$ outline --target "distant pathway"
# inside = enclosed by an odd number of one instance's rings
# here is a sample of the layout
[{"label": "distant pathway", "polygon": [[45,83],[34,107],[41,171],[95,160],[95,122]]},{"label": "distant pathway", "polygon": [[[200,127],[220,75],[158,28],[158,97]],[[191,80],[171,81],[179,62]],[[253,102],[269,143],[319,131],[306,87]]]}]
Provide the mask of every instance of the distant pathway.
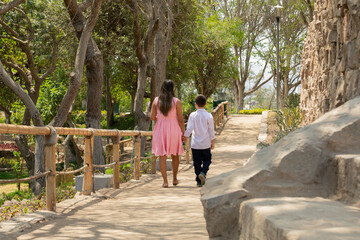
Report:
[{"label": "distant pathway", "polygon": [[[153,176],[145,176],[139,181],[121,185],[119,190],[106,189],[101,191],[97,196],[91,197],[79,196],[75,199],[58,204],[58,212],[64,213],[55,219],[33,225],[31,229],[26,229],[17,239],[45,239],[139,239],[208,239],[199,191],[194,180],[194,173],[191,165],[186,165],[182,162],[180,166],[179,185],[175,187],[161,188],[162,180],[159,172]],[[216,144],[213,153],[213,163],[208,174],[208,178],[241,167],[254,152],[261,119],[261,115],[231,115],[220,135],[216,135]],[[171,174],[168,178],[171,185],[172,178]],[[105,196],[112,196],[105,200]]]}]

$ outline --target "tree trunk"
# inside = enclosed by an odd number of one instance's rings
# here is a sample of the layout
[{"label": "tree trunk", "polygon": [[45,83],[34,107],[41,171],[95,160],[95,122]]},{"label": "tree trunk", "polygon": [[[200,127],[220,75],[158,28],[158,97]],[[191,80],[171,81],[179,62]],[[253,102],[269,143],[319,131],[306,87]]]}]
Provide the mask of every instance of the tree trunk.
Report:
[{"label": "tree trunk", "polygon": [[133,114],[134,114],[135,104],[135,94],[131,94],[131,106],[130,113]]},{"label": "tree trunk", "polygon": [[172,8],[174,4],[172,0],[169,1],[157,0],[155,2],[155,18],[159,20],[159,28],[157,32],[156,32],[154,49],[155,53],[155,72],[156,90],[155,94],[157,97],[160,93],[160,89],[161,85],[166,78],[166,69],[168,54],[170,50],[171,44],[172,27],[173,21],[173,17]]},{"label": "tree trunk", "polygon": [[234,93],[236,109],[236,112],[240,112],[238,111],[243,110],[244,105],[245,91],[245,85],[238,81],[238,80],[234,80],[237,81],[234,85]]},{"label": "tree trunk", "polygon": [[74,139],[75,138],[71,138],[71,143],[74,148],[76,156],[77,165],[80,166],[83,162],[82,155]]},{"label": "tree trunk", "polygon": [[111,85],[110,80],[110,74],[109,65],[109,61],[106,61],[105,66],[105,73],[106,91],[106,101],[107,119],[107,129],[108,129],[113,125],[114,121],[114,112],[112,102],[111,90],[110,85]]},{"label": "tree trunk", "polygon": [[[44,140],[44,136],[40,135],[36,135],[35,154],[35,164],[34,166],[35,170],[34,172],[35,176],[44,172],[45,170],[45,161],[44,157],[45,155]],[[43,178],[38,178],[35,182],[34,180],[34,185],[31,187],[33,192],[35,195],[39,195],[44,187],[46,186],[45,179],[45,177],[41,177]]]},{"label": "tree trunk", "polygon": [[[0,78],[6,86],[14,92],[22,101],[26,107],[23,119],[23,125],[30,125],[30,121],[32,120],[35,126],[44,126],[41,117],[40,113],[36,107],[36,102],[38,94],[33,95],[33,100],[29,93],[28,95],[25,91],[18,83],[13,80],[5,70],[1,62],[0,63]],[[27,141],[27,137],[25,136],[19,135],[16,142],[29,168],[29,173],[37,173],[44,169],[42,167],[43,163],[40,162],[45,159],[37,153],[35,156],[30,150]],[[39,179],[29,183],[30,187],[36,195],[42,190],[39,190],[39,185],[45,184],[43,180]],[[36,137],[36,150],[42,152],[43,150],[43,137]],[[37,181],[39,183],[34,183]]]},{"label": "tree trunk", "polygon": [[286,75],[284,78],[283,94],[282,95],[282,106],[281,104],[282,108],[286,103],[287,98],[289,93],[289,85],[288,78]]},{"label": "tree trunk", "polygon": [[[85,122],[87,128],[101,129],[101,100],[102,96],[103,76],[103,57],[94,40],[91,38],[88,45],[86,57],[86,76],[88,81],[87,96],[87,108]],[[101,137],[98,136],[94,138],[93,161],[94,164],[101,165],[105,164],[104,156]]]},{"label": "tree trunk", "polygon": [[[101,103],[103,80],[103,58],[101,53],[92,37],[91,38],[91,31],[86,50],[86,76],[88,81],[87,92],[87,108],[85,120],[86,126],[88,128],[93,128],[97,129],[101,127]],[[66,5],[74,27],[76,31],[77,38],[81,41],[85,25],[87,21],[76,2],[68,0],[64,0]],[[103,150],[102,146],[101,137],[94,137],[93,162],[95,164],[104,164]],[[102,0],[99,0],[96,9],[96,16],[93,23],[95,25],[98,13]]]},{"label": "tree trunk", "polygon": [[9,124],[11,124],[11,113],[9,113],[5,112],[6,123]]},{"label": "tree trunk", "polygon": [[[18,147],[20,152],[24,159],[25,160],[28,171],[29,176],[33,176],[34,175],[34,171],[35,157],[34,153],[30,151],[27,140],[27,136],[25,135],[18,135],[15,139],[15,141]],[[30,181],[29,182],[29,188],[33,190],[31,191],[35,190],[34,186],[35,186],[34,182],[36,181],[34,180]]]},{"label": "tree trunk", "polygon": [[148,130],[148,125],[150,125],[146,122],[150,122],[150,118],[144,114],[143,108],[143,104],[144,96],[146,88],[146,69],[147,65],[145,64],[141,64],[140,62],[139,67],[138,74],[137,89],[135,97],[134,105],[135,119],[135,129],[138,130]]}]

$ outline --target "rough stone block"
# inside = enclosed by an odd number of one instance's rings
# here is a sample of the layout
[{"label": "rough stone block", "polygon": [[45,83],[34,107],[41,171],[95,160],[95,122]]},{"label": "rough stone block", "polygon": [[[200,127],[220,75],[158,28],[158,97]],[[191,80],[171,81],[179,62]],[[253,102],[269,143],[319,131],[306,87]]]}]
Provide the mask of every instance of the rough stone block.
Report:
[{"label": "rough stone block", "polygon": [[[360,96],[325,114],[314,122],[286,136],[276,143],[255,153],[249,160],[244,167],[210,178],[201,190],[201,200],[203,204],[209,238],[238,239],[244,228],[238,224],[240,204],[246,200],[260,198],[299,197],[317,197],[328,198],[334,196],[338,192],[337,187],[341,188],[344,196],[352,196],[354,201],[360,201],[360,195],[353,192],[358,192],[360,167],[359,161],[347,161],[337,167],[333,164],[334,156],[342,154],[349,154],[360,155],[360,140],[359,136],[360,126]],[[260,238],[251,239],[288,239],[286,238]]]},{"label": "rough stone block", "polygon": [[[94,176],[95,186],[95,190],[98,190],[104,188],[109,188],[113,187],[113,175],[107,174],[103,174],[105,175],[96,175]],[[76,191],[82,191],[83,181],[83,175],[80,175],[75,177],[75,187]],[[93,186],[92,187],[93,189]]]},{"label": "rough stone block", "polygon": [[355,240],[359,239],[360,231],[360,210],[335,201],[321,198],[262,198],[245,201],[241,204],[240,211],[241,233],[240,240],[265,239],[298,240],[302,239],[311,240],[317,240],[321,239],[332,240],[342,239],[343,240]]}]

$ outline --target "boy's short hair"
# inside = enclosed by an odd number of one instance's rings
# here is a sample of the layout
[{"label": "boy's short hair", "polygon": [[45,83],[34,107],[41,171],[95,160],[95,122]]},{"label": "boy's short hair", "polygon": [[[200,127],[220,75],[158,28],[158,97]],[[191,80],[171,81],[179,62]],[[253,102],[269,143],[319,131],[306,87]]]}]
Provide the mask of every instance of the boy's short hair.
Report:
[{"label": "boy's short hair", "polygon": [[204,95],[200,94],[196,96],[195,99],[195,103],[200,107],[204,107],[206,104],[206,99]]}]

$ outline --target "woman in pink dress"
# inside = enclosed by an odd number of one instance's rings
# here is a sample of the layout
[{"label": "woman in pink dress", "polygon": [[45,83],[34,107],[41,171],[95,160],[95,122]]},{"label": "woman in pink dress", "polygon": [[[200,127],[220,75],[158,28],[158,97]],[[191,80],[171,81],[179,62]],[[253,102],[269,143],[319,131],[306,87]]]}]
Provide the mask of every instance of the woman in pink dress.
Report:
[{"label": "woman in pink dress", "polygon": [[171,155],[172,159],[173,181],[175,187],[178,183],[177,176],[179,164],[179,155],[183,155],[182,137],[185,130],[182,112],[182,105],[179,99],[174,96],[174,83],[170,80],[166,80],[162,83],[160,96],[154,99],[151,111],[151,120],[155,120],[156,123],[153,129],[152,147],[152,151],[155,156],[159,156],[159,166],[163,179],[163,187],[168,187],[166,164],[167,156]]}]

